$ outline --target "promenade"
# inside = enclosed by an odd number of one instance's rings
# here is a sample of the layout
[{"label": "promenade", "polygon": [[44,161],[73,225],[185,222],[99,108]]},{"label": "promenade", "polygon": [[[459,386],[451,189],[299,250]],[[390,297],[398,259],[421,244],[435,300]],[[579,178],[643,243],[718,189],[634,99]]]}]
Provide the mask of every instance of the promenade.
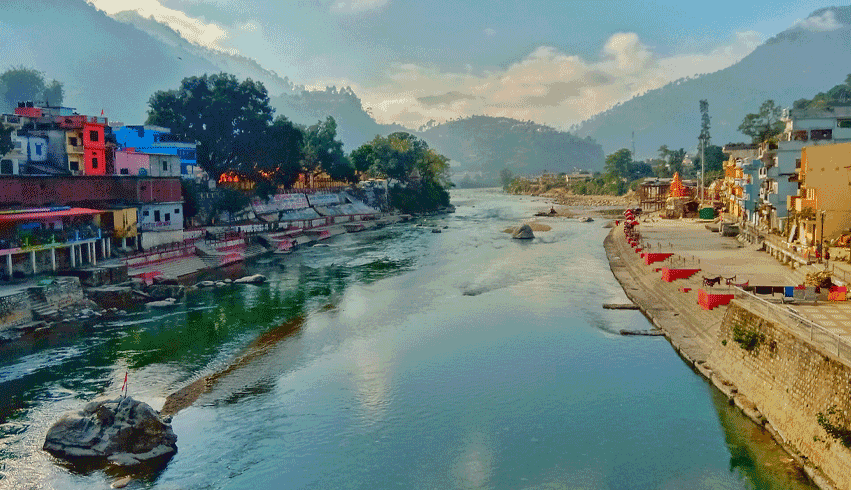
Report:
[{"label": "promenade", "polygon": [[[626,294],[670,340],[673,346],[686,358],[699,365],[707,359],[718,336],[719,327],[726,311],[724,306],[705,311],[698,305],[698,290],[702,288],[708,292],[737,294],[737,299],[742,299],[742,293],[722,283],[711,288],[703,285],[703,277],[735,278],[735,283],[747,282],[752,286],[790,286],[804,283],[806,274],[825,269],[822,264],[803,265],[792,267],[782,264],[769,254],[758,250],[755,246],[745,245],[731,237],[724,237],[707,229],[704,222],[696,220],[665,220],[654,217],[637,225],[642,242],[650,247],[646,251],[673,253],[672,258],[646,266],[640,255],[633,250],[624,235],[622,225],[614,228],[605,240],[605,247],[613,273],[623,287]],[[851,303],[821,301],[814,304],[772,305],[754,298],[747,298],[748,301],[776,314],[789,311],[839,337],[846,337],[851,343]],[[661,280],[661,273],[655,270],[666,266],[700,269],[698,273],[687,279],[678,279],[669,283]],[[823,348],[831,352],[836,352],[836,337],[824,338]],[[767,297],[779,301],[779,295]]]}]

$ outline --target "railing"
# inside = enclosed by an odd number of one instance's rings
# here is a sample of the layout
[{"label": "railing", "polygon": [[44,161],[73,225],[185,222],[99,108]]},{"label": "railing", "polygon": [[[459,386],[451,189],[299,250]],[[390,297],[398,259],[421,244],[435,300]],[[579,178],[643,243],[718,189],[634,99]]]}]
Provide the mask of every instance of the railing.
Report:
[{"label": "railing", "polygon": [[785,327],[813,343],[821,346],[830,353],[834,354],[846,363],[851,363],[851,343],[841,335],[833,333],[817,323],[800,315],[789,305],[782,306],[768,301],[738,287],[733,287],[736,299],[746,299],[751,301],[750,306],[756,305],[762,313],[767,313],[775,318]]},{"label": "railing", "polygon": [[195,254],[195,239],[188,239],[181,242],[175,242],[154,247],[143,252],[126,257],[122,259],[125,265],[129,267],[140,267],[176,258]]}]

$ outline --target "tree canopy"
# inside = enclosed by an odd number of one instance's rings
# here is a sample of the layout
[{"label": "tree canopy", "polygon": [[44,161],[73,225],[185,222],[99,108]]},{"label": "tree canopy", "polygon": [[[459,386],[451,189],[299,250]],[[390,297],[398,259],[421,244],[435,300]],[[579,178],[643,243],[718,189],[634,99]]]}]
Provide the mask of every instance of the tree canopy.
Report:
[{"label": "tree canopy", "polygon": [[391,205],[404,211],[416,211],[431,210],[449,204],[449,196],[446,189],[452,186],[449,177],[449,168],[448,159],[429,148],[426,142],[406,132],[398,132],[385,137],[377,136],[369,143],[363,145],[352,153],[352,160],[359,170],[372,175],[394,179],[402,184],[391,189]]},{"label": "tree canopy", "polygon": [[251,174],[262,158],[264,137],[271,122],[273,110],[270,106],[267,92],[262,83],[247,79],[240,82],[232,75],[222,73],[184,78],[177,90],[158,91],[150,98],[147,123],[170,128],[175,135],[186,140],[198,142],[197,157],[199,165],[212,177],[216,179],[224,172],[236,169]]},{"label": "tree canopy", "polygon": [[42,72],[22,66],[11,67],[0,75],[0,102],[3,106],[0,110],[10,112],[15,108],[18,102],[27,101],[46,103],[55,106],[63,104],[64,94],[63,84],[55,80],[46,81]]},{"label": "tree canopy", "polygon": [[351,162],[345,155],[342,142],[337,137],[337,125],[334,117],[328,116],[325,121],[319,121],[305,130],[304,139],[303,166],[310,171],[323,170],[334,180],[353,182],[357,181],[355,170]]},{"label": "tree canopy", "polygon": [[14,148],[14,142],[12,141],[11,134],[15,128],[12,126],[6,126],[0,122],[0,157],[13,150]]},{"label": "tree canopy", "polygon": [[781,119],[782,111],[781,107],[775,104],[774,100],[766,100],[760,107],[758,113],[751,113],[746,115],[738,129],[742,133],[751,137],[754,144],[758,144],[782,133],[785,125]]}]

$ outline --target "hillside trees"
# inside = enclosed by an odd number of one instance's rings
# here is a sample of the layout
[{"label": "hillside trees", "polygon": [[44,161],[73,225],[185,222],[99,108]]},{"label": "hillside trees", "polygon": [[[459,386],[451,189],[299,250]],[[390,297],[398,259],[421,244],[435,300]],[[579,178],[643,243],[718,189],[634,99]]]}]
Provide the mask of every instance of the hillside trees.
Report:
[{"label": "hillside trees", "polygon": [[799,99],[793,103],[793,109],[825,109],[833,105],[851,103],[851,73],[846,78],[844,83],[835,86],[826,92],[819,93],[812,99]]},{"label": "hillside trees", "polygon": [[16,106],[17,102],[28,101],[46,102],[54,106],[62,105],[64,95],[63,84],[55,80],[46,81],[42,72],[22,66],[17,66],[7,70],[0,75],[0,111],[11,112]]}]

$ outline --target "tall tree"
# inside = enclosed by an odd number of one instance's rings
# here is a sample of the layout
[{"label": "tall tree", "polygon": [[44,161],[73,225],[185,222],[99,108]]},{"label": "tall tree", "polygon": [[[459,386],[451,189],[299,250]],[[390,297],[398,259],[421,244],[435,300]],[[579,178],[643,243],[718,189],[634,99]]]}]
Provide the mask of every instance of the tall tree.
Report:
[{"label": "tall tree", "polygon": [[63,84],[53,79],[50,83],[45,82],[44,74],[37,70],[20,65],[9,69],[0,75],[0,102],[4,106],[0,109],[11,112],[18,102],[31,101],[42,103],[47,102],[55,106],[63,104]]},{"label": "tall tree", "polygon": [[328,116],[325,121],[319,121],[305,130],[304,140],[305,138],[303,164],[307,170],[322,170],[335,180],[355,182],[356,178],[354,167],[351,162],[345,155],[342,141],[337,138],[337,125],[334,117]]},{"label": "tall tree", "polygon": [[708,101],[704,99],[699,101],[699,107],[701,115],[701,128],[699,136],[699,140],[703,141],[704,147],[710,146],[710,125],[709,106]]},{"label": "tall tree", "polygon": [[632,155],[629,149],[621,149],[607,156],[605,162],[605,171],[610,178],[620,179],[625,178],[629,179],[632,171]]},{"label": "tall tree", "polygon": [[507,190],[512,181],[514,176],[511,170],[507,168],[503,168],[500,172],[500,177],[503,189]]},{"label": "tall tree", "polygon": [[290,187],[296,181],[301,170],[301,165],[304,155],[304,132],[284,116],[278,116],[266,130],[262,145],[263,151],[259,157],[253,173],[255,179],[259,181],[264,180],[270,184],[272,189],[278,186]]},{"label": "tall tree", "polygon": [[759,112],[747,114],[738,128],[739,131],[746,135],[751,137],[754,144],[758,144],[782,133],[785,125],[781,119],[782,111],[781,107],[775,104],[774,100],[766,100],[760,107]]},{"label": "tall tree", "polygon": [[250,172],[263,157],[263,142],[267,127],[272,120],[272,113],[267,92],[262,83],[247,79],[240,82],[231,74],[218,74],[184,78],[177,90],[158,91],[150,98],[147,123],[169,127],[179,138],[198,142],[198,163],[210,176],[216,179],[224,172],[232,170]]}]

